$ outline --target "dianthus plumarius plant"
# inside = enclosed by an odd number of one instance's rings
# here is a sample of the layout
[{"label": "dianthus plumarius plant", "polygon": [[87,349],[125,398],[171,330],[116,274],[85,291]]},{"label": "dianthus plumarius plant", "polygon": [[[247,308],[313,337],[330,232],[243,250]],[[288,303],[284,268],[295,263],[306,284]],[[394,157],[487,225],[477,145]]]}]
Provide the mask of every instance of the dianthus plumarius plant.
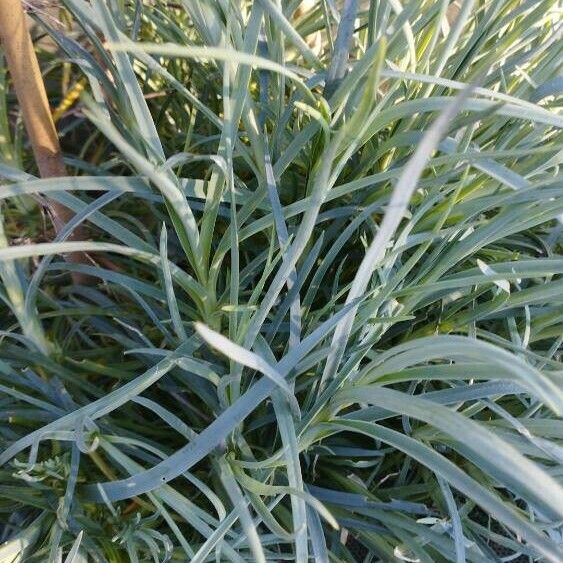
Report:
[{"label": "dianthus plumarius plant", "polygon": [[[136,562],[191,561],[442,562],[561,561],[563,550],[563,366],[563,187],[559,168],[563,154],[561,4],[553,0],[178,0],[64,0],[63,5],[29,5],[28,13],[69,176],[39,179],[4,59],[0,58],[0,270],[3,313],[0,326],[0,562]],[[55,233],[41,213],[44,198],[74,212]],[[69,253],[81,253],[87,261],[64,260]]]}]

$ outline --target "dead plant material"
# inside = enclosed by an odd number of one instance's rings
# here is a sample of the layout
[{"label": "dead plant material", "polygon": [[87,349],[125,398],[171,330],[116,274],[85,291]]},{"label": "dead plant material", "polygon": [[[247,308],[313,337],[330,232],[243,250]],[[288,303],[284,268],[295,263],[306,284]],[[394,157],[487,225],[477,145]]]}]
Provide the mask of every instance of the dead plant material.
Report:
[{"label": "dead plant material", "polygon": [[[29,31],[25,13],[21,0],[0,0],[0,37],[10,73],[39,172],[41,178],[62,177],[67,175],[57,134],[52,117],[45,88]],[[57,234],[74,215],[72,211],[55,201],[48,199],[46,205]],[[74,252],[64,256],[67,261],[75,263],[91,263],[88,255],[82,252]],[[78,228],[70,235],[69,240],[83,240],[83,229]],[[73,274],[73,279],[78,283],[91,282],[91,278],[82,274]]]}]

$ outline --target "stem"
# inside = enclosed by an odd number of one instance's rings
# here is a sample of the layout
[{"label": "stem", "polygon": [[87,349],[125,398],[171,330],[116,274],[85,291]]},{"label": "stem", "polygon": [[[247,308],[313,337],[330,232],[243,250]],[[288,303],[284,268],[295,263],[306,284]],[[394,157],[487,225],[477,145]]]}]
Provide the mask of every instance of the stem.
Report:
[{"label": "stem", "polygon": [[[0,0],[0,37],[10,73],[39,172],[42,178],[53,177],[61,177],[67,175],[57,134],[52,117],[44,84],[37,59],[29,32],[25,13],[20,0]],[[59,232],[74,215],[72,211],[55,201],[47,200],[47,207],[56,231]],[[81,263],[89,263],[87,255],[81,251],[66,255],[66,261]],[[82,229],[76,229],[69,239],[74,240],[83,240]],[[85,283],[86,277],[80,274],[73,274],[74,282]]]}]

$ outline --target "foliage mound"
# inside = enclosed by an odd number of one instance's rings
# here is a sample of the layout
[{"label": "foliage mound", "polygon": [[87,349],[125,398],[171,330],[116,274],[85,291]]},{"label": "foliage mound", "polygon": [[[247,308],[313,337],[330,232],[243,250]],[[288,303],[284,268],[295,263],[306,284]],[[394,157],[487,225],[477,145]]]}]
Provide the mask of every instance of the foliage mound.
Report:
[{"label": "foliage mound", "polygon": [[[1,216],[0,467],[1,561],[133,562],[156,561],[394,561],[427,562],[562,561],[563,368],[560,362],[563,327],[562,184],[558,168],[562,155],[560,3],[550,0],[312,1],[182,0],[178,1],[66,0],[60,10],[33,9],[34,33],[70,176],[38,180],[5,66],[0,72]],[[75,218],[54,236],[40,209],[43,196],[74,210]],[[88,252],[89,263],[64,261],[65,253]],[[86,239],[68,238],[79,225]]]}]

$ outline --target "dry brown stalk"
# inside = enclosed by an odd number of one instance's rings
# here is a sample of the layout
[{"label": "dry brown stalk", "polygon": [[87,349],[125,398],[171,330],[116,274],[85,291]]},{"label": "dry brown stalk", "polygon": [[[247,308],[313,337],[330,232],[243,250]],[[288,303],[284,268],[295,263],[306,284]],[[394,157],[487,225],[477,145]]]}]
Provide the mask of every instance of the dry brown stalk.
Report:
[{"label": "dry brown stalk", "polygon": [[[0,37],[10,73],[39,172],[42,178],[62,177],[67,175],[57,134],[53,121],[44,84],[30,34],[21,0],[0,0]],[[47,207],[57,233],[74,216],[74,212],[54,200],[47,200]],[[66,260],[75,263],[90,263],[88,256],[80,251],[65,256]],[[79,240],[83,239],[83,230],[78,227],[68,239]],[[83,283],[89,280],[85,275],[72,275],[76,282]]]}]

